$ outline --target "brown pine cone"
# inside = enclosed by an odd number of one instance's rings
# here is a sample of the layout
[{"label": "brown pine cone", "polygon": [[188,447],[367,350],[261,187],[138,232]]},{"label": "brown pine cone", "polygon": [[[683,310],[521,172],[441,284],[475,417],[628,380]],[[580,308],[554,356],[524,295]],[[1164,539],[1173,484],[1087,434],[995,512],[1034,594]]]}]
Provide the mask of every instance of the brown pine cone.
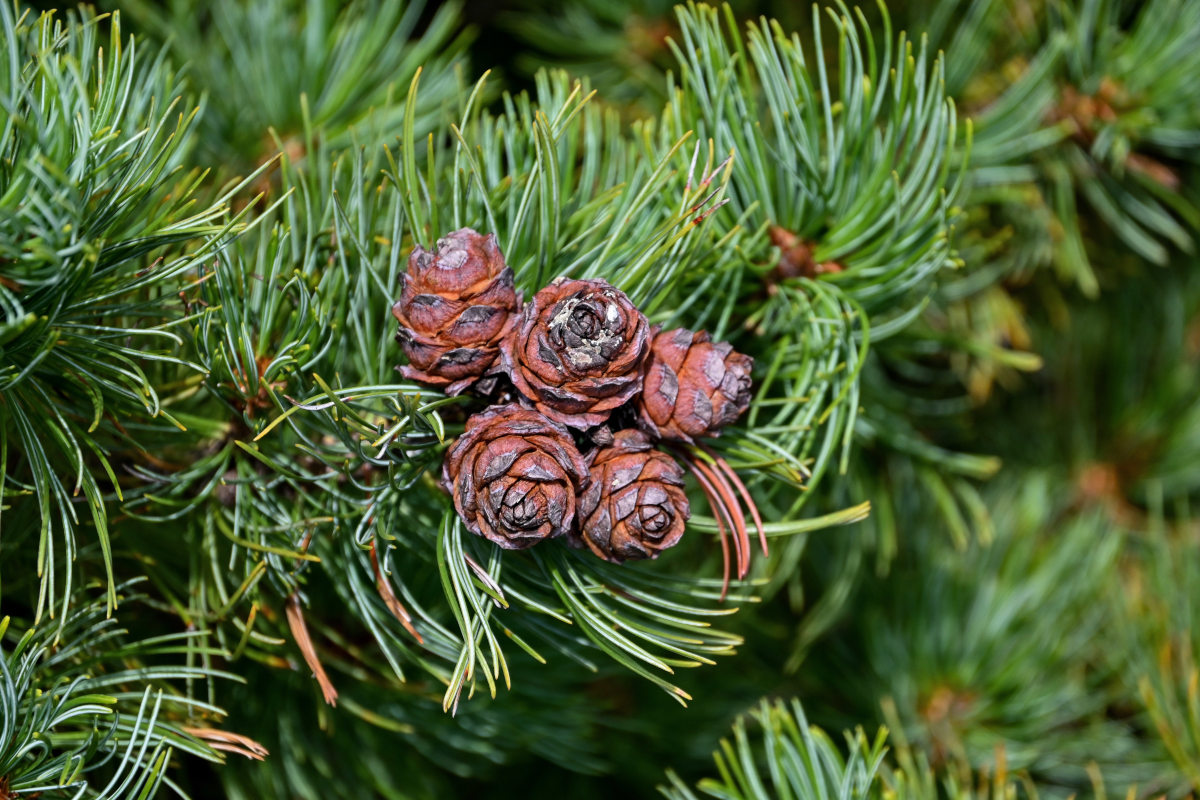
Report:
[{"label": "brown pine cone", "polygon": [[668,331],[655,331],[645,365],[643,392],[638,401],[639,425],[652,436],[691,443],[696,437],[717,436],[722,428],[734,422],[748,407],[751,395],[751,371],[753,360],[748,356],[734,351],[728,343],[713,343],[708,333],[676,329]]},{"label": "brown pine cone", "polygon": [[657,558],[659,552],[676,544],[683,534],[690,512],[688,500],[683,489],[683,469],[672,457],[654,448],[646,434],[635,430],[624,430],[615,434],[613,444],[593,452],[590,461],[590,484],[579,500],[579,532],[571,536],[574,543],[580,540],[597,556],[615,563],[631,559]]},{"label": "brown pine cone", "polygon": [[444,461],[442,485],[452,494],[455,507],[468,529],[506,549],[526,549],[545,539],[565,534],[571,528],[575,518],[577,492],[587,484],[587,466],[566,429],[533,410],[513,404],[491,407],[469,418],[463,435],[451,446]]},{"label": "brown pine cone", "polygon": [[604,423],[612,411],[632,398],[642,388],[641,365],[647,351],[649,324],[625,294],[603,280],[573,280],[558,278],[535,295],[525,308],[520,320],[502,343],[502,365],[519,392],[548,417],[569,426],[582,429]]},{"label": "brown pine cone", "polygon": [[494,234],[482,235],[466,227],[438,239],[435,253],[416,246],[409,258],[407,274],[401,276],[401,296],[391,310],[401,325],[396,336],[411,364],[398,368],[406,378],[445,389],[446,393],[455,396],[490,370],[498,357],[500,341],[516,321],[519,304],[512,270],[505,263]]}]

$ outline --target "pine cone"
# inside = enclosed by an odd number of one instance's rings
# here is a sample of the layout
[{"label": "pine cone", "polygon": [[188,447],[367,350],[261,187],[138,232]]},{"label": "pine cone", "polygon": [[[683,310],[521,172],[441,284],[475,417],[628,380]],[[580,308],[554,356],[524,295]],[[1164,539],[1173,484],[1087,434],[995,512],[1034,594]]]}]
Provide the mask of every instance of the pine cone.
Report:
[{"label": "pine cone", "polygon": [[641,365],[647,351],[649,324],[624,293],[602,280],[571,280],[559,278],[537,293],[527,305],[519,322],[502,343],[502,365],[516,387],[540,412],[552,419],[574,428],[585,428],[605,423],[612,410],[631,399],[642,388]]},{"label": "pine cone", "polygon": [[580,539],[597,556],[615,563],[631,559],[656,558],[660,551],[675,545],[683,534],[690,512],[688,500],[683,489],[683,469],[669,455],[653,448],[648,437],[640,431],[625,430],[616,433],[612,445],[597,450],[591,455],[590,484],[579,500],[579,533],[572,536],[574,544]]},{"label": "pine cone", "polygon": [[638,401],[639,425],[652,436],[691,443],[695,437],[718,436],[721,429],[734,422],[748,407],[751,395],[751,371],[753,360],[748,356],[734,351],[728,343],[713,343],[708,333],[676,329],[669,331],[655,331],[645,365],[643,392]]},{"label": "pine cone", "polygon": [[488,371],[496,361],[501,340],[516,321],[520,300],[514,289],[514,277],[498,248],[494,234],[481,235],[467,227],[448,234],[438,240],[435,253],[417,246],[410,255],[407,274],[402,276],[402,295],[391,310],[401,325],[396,336],[411,364],[399,368],[404,377],[433,386],[444,387],[447,394],[458,394]]},{"label": "pine cone", "polygon": [[455,507],[468,529],[505,549],[526,549],[545,539],[565,534],[574,523],[577,491],[587,484],[587,467],[566,429],[533,410],[512,404],[490,407],[468,419],[465,432],[448,451],[443,466],[442,485],[452,494]]}]

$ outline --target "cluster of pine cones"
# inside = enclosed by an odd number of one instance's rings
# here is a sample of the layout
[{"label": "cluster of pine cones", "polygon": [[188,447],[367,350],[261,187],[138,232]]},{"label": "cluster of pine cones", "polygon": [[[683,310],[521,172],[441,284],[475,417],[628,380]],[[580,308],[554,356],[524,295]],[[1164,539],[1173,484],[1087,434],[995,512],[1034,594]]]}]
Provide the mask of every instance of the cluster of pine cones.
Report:
[{"label": "cluster of pine cones", "polygon": [[679,541],[690,513],[680,465],[654,442],[691,443],[698,437],[715,436],[747,409],[750,399],[752,359],[698,331],[654,329],[624,293],[602,280],[556,279],[523,305],[494,236],[463,228],[438,239],[435,251],[414,248],[393,313],[400,325],[397,337],[410,364],[398,367],[405,377],[456,395],[469,388],[492,405],[468,418],[465,431],[446,453],[442,480],[467,528],[504,548],[523,549],[558,535],[612,562],[653,557]]}]

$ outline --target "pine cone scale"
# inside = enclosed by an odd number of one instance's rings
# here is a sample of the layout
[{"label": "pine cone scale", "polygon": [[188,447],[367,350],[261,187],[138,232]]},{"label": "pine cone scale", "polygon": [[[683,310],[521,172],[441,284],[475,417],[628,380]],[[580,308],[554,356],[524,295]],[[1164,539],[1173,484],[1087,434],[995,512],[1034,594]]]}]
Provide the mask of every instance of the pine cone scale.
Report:
[{"label": "pine cone scale", "polygon": [[499,309],[493,306],[481,305],[473,305],[466,308],[460,313],[446,336],[453,342],[463,345],[495,338],[503,332],[506,315]]},{"label": "pine cone scale", "polygon": [[531,450],[532,446],[527,449],[519,449],[526,445],[524,440],[514,436],[505,438],[488,444],[487,460],[481,459],[475,465],[477,482],[483,484],[490,483],[508,471],[522,455]]},{"label": "pine cone scale", "polygon": [[540,452],[535,451],[524,456],[514,465],[522,475],[532,480],[541,481],[550,481],[556,479],[557,473],[551,465],[555,463]]}]

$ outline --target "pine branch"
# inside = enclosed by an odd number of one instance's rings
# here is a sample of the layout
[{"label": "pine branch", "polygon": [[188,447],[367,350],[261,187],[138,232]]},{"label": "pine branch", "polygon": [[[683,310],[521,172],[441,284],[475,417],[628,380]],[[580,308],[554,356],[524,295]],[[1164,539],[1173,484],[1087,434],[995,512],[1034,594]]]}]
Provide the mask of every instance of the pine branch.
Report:
[{"label": "pine branch", "polygon": [[1125,540],[1101,513],[1068,514],[1062,486],[1051,478],[1024,473],[1020,487],[989,494],[987,506],[994,510],[995,536],[990,545],[972,544],[960,556],[936,538],[914,540],[888,579],[864,590],[869,594],[860,599],[857,644],[833,655],[838,675],[873,673],[868,685],[846,686],[842,698],[888,696],[888,722],[938,770],[966,764],[969,773],[1004,769],[1027,771],[1043,787],[1083,789],[1093,781],[1083,766],[1094,761],[1107,784],[1122,787],[1151,780],[1160,774],[1162,757],[1154,746],[1134,736],[1134,723],[1121,708],[1118,678],[1111,656],[1127,645],[1117,636],[1101,645],[1096,632],[1113,629],[1114,617],[1105,597],[1118,582],[1117,565]]},{"label": "pine branch", "polygon": [[0,451],[0,491],[24,508],[26,523],[39,532],[36,570],[42,579],[37,613],[64,613],[72,591],[78,529],[90,524],[101,547],[109,583],[114,584],[105,496],[116,483],[113,452],[126,442],[127,424],[142,424],[160,432],[182,426],[164,407],[155,376],[159,365],[183,372],[192,368],[178,356],[179,337],[169,329],[173,291],[180,275],[210,256],[244,225],[228,213],[230,192],[197,210],[193,195],[203,175],[181,171],[189,147],[192,113],[179,114],[178,83],[162,58],[143,60],[132,42],[123,45],[116,16],[103,46],[100,19],[85,12],[60,20],[52,14],[15,16],[7,4],[0,11],[8,67],[0,81],[0,151],[4,151],[4,209],[0,216],[0,335],[6,364],[0,376]]},{"label": "pine branch", "polygon": [[[1198,690],[1200,653],[1195,632],[1198,609],[1190,589],[1200,565],[1200,551],[1195,540],[1195,524],[1190,520],[1167,528],[1160,516],[1153,530],[1157,538],[1146,540],[1135,562],[1138,578],[1118,609],[1126,632],[1134,638],[1128,666],[1131,682],[1136,681],[1136,693],[1145,707],[1151,726],[1174,763],[1181,779],[1172,782],[1194,791],[1200,786],[1200,694]],[[1172,781],[1164,775],[1162,783],[1169,785]]]},{"label": "pine branch", "polygon": [[[21,636],[10,630],[11,618],[6,616],[0,624],[9,643],[0,662],[0,725],[5,729],[4,747],[0,754],[0,773],[5,791],[31,796],[68,791],[77,798],[121,798],[153,795],[161,784],[169,785],[180,797],[188,796],[165,772],[174,751],[220,764],[224,751],[260,760],[265,753],[253,740],[212,727],[206,720],[219,719],[224,713],[220,708],[184,693],[175,683],[234,676],[206,668],[173,663],[180,653],[192,658],[214,655],[199,645],[193,632],[131,640],[108,614],[106,596],[87,600],[81,593],[60,625],[30,625]],[[116,587],[126,612],[137,608],[138,596],[128,594],[131,583]]]},{"label": "pine branch", "polygon": [[[702,796],[734,800],[786,797],[804,800],[823,798],[896,798],[900,800],[1013,800],[1018,797],[1039,798],[1038,788],[1023,774],[1011,774],[1003,763],[993,772],[946,776],[940,779],[923,755],[915,753],[900,733],[889,742],[887,728],[881,728],[873,740],[868,738],[861,727],[845,733],[846,755],[821,728],[810,725],[799,701],[762,701],[756,710],[734,722],[732,740],[723,739],[713,757],[719,777],[700,780],[694,790],[669,769],[667,775],[670,785],[658,788],[669,800],[695,800]],[[761,741],[751,738],[748,722],[761,729]],[[1092,786],[1103,797],[1103,783],[1096,779]]]},{"label": "pine branch", "polygon": [[428,91],[412,123],[422,136],[440,119],[440,105],[456,93],[459,61],[470,37],[461,31],[458,4],[442,4],[425,26],[420,23],[426,3],[361,0],[357,2],[279,0],[250,4],[227,0],[218,3],[178,0],[163,4],[134,0],[120,3],[134,21],[165,45],[178,63],[187,63],[191,88],[205,97],[200,156],[205,162],[248,173],[279,151],[299,163],[318,145],[339,149],[388,141],[404,123],[403,91],[417,71],[424,69]]},{"label": "pine branch", "polygon": [[[1126,248],[1152,263],[1166,263],[1171,247],[1190,252],[1200,215],[1193,202],[1179,193],[1179,165],[1195,162],[1193,142],[1200,133],[1194,82],[1181,77],[1194,72],[1198,40],[1195,22],[1200,6],[1186,0],[1163,0],[1141,6],[1135,14],[1127,13],[1117,1],[1053,5],[1038,51],[1019,80],[980,112],[973,183],[984,188],[1005,184],[1027,184],[1020,189],[988,199],[1003,217],[1037,232],[1014,240],[1002,257],[1014,267],[1053,265],[1064,279],[1074,281],[1086,294],[1095,296],[1102,285],[1087,242],[1108,231]],[[1029,193],[1052,215],[1029,216]],[[1104,227],[1093,230],[1083,227],[1092,216]],[[1175,19],[1180,24],[1162,25],[1160,19]]]},{"label": "pine branch", "polygon": [[[779,278],[819,277],[870,313],[876,341],[903,327],[919,309],[937,271],[954,264],[945,234],[949,223],[948,199],[956,195],[956,122],[952,104],[942,93],[942,67],[922,50],[915,54],[903,34],[894,42],[885,8],[884,52],[877,55],[865,18],[844,8],[830,14],[838,55],[835,73],[806,51],[798,36],[788,36],[778,24],[751,25],[743,37],[726,6],[723,23],[717,9],[694,5],[680,12],[681,40],[675,50],[681,73],[678,119],[738,153],[730,196],[735,214],[747,213],[749,226],[783,229],[771,241],[783,250]],[[821,14],[813,9],[814,50],[823,48]],[[759,238],[758,258],[766,257],[766,240]]]},{"label": "pine branch", "polygon": [[701,796],[741,800],[756,798],[792,797],[804,800],[835,797],[842,800],[881,796],[878,775],[884,756],[886,731],[881,729],[873,742],[859,728],[853,737],[847,733],[848,753],[844,756],[834,742],[820,729],[809,725],[799,702],[765,701],[749,716],[761,727],[762,743],[750,740],[746,718],[740,718],[734,723],[732,740],[722,740],[714,759],[719,778],[701,780],[694,791],[672,772],[668,771],[671,787],[658,787],[669,800],[696,800]]},{"label": "pine branch", "polygon": [[[939,274],[958,265],[950,252],[951,199],[960,192],[962,155],[958,154],[954,105],[944,95],[941,61],[930,64],[924,50],[915,55],[903,34],[894,41],[887,12],[883,8],[884,50],[879,55],[864,16],[845,9],[830,14],[838,54],[835,71],[810,53],[823,50],[822,15],[814,11],[812,46],[765,20],[740,33],[730,11],[692,5],[680,12],[681,39],[675,50],[682,82],[667,116],[737,150],[729,197],[737,224],[751,232],[743,244],[746,265],[737,285],[748,302],[745,327],[770,346],[765,382],[747,423],[796,458],[788,465],[801,472],[807,490],[785,514],[794,518],[802,505],[819,497],[822,478],[832,467],[844,474],[851,464],[851,448],[863,409],[871,408],[863,388],[863,369],[871,363],[870,348],[906,329],[927,305]],[[836,493],[839,508],[871,495]],[[797,539],[782,560],[795,564],[803,543]]]},{"label": "pine branch", "polygon": [[[440,451],[458,427],[441,419],[461,401],[418,398],[417,386],[353,383],[354,378],[384,379],[395,357],[384,344],[390,338],[362,313],[363,306],[386,312],[409,219],[417,237],[481,216],[499,231],[520,284],[531,285],[554,274],[604,275],[647,303],[698,264],[697,202],[719,203],[708,182],[721,175],[710,154],[703,179],[692,164],[693,185],[685,185],[686,155],[647,126],[640,141],[614,134],[605,149],[593,145],[601,131],[615,132],[616,121],[560,76],[543,82],[538,107],[525,98],[511,98],[506,115],[493,119],[468,105],[451,142],[434,139],[426,157],[430,172],[416,171],[414,154],[403,148],[384,174],[388,193],[364,192],[372,172],[360,156],[327,173],[285,170],[285,185],[294,180],[297,199],[332,195],[318,185],[326,174],[350,184],[316,217],[297,200],[287,200],[281,217],[293,227],[280,227],[253,252],[238,244],[218,261],[215,279],[201,283],[209,309],[196,329],[198,361],[209,366],[208,391],[242,412],[236,442],[213,449],[201,468],[161,477],[170,494],[190,497],[188,509],[220,505],[218,476],[256,487],[251,495],[235,492],[230,527],[245,570],[239,580],[250,580],[260,557],[273,565],[268,574],[290,587],[303,580],[297,535],[339,584],[347,578],[337,567],[348,566],[363,591],[354,602],[385,651],[395,677],[404,678],[404,663],[414,661],[447,683],[446,707],[456,706],[464,685],[508,683],[506,659],[491,633],[490,609],[511,591],[522,606],[545,610],[564,622],[594,620],[583,627],[596,645],[574,634],[565,637],[505,620],[505,634],[537,658],[544,658],[523,636],[535,635],[587,662],[580,649],[597,646],[634,667],[639,659],[658,669],[710,660],[677,645],[670,627],[681,625],[704,650],[727,651],[735,638],[700,632],[674,599],[664,608],[667,627],[656,632],[631,609],[597,600],[595,592],[660,602],[632,577],[616,578],[581,558],[524,564],[515,580],[491,575],[499,554],[467,556],[460,534],[446,539],[434,562],[445,576],[446,600],[411,598],[412,563],[394,587],[395,546],[432,558],[435,540],[417,531],[401,536],[390,520],[442,516],[424,475],[440,463]],[[457,162],[467,169],[445,182],[456,190],[431,194],[424,176],[442,174]],[[362,559],[328,537],[352,535],[357,547],[375,551],[379,574]],[[408,622],[423,640],[414,652],[410,633],[388,632],[403,624],[390,599],[412,612]],[[312,282],[283,278],[286,265],[300,263]],[[318,393],[291,393],[315,373]],[[663,646],[683,660],[652,655],[646,645]],[[214,599],[233,596],[214,573]],[[660,163],[637,157],[642,148],[662,152]],[[281,412],[267,425],[258,414],[273,407]],[[275,285],[296,292],[297,302],[288,304]],[[628,633],[598,635],[613,621]],[[320,373],[339,375],[339,386],[326,384]],[[234,342],[256,343],[249,353],[232,348]],[[590,200],[598,182],[613,184]],[[354,361],[334,357],[334,353],[358,353]],[[417,192],[436,202],[414,202]],[[143,500],[165,502],[160,492]]]}]

